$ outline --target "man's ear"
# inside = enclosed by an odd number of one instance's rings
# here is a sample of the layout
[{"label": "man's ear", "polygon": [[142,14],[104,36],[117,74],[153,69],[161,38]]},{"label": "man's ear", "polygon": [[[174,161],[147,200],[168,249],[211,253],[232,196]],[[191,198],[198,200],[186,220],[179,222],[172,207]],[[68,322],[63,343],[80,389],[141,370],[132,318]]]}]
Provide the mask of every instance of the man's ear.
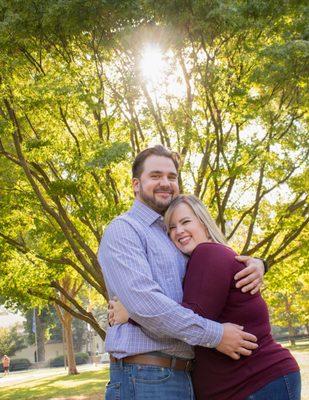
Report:
[{"label": "man's ear", "polygon": [[140,186],[140,180],[137,178],[133,178],[132,180],[132,184],[133,190],[135,194],[139,192]]}]

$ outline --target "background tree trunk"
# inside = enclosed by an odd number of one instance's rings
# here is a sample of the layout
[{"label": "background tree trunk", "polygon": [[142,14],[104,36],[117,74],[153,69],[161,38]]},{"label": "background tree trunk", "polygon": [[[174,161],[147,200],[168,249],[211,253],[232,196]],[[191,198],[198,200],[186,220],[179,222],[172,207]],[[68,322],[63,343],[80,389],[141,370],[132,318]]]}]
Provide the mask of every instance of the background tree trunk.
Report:
[{"label": "background tree trunk", "polygon": [[38,311],[36,308],[35,313],[35,320],[36,334],[37,358],[37,362],[41,362],[45,361],[45,356],[46,358],[45,351],[45,335],[46,325],[42,319],[40,315],[38,315]]},{"label": "background tree trunk", "polygon": [[72,317],[68,312],[64,312],[63,315],[63,323],[65,338],[67,354],[68,374],[71,375],[79,374],[78,373],[76,366],[76,362],[75,358],[73,342],[72,325]]},{"label": "background tree trunk", "polygon": [[288,298],[286,296],[285,300],[285,303],[287,319],[288,328],[290,344],[294,347],[296,343],[295,338],[296,331],[294,326],[293,325],[293,315],[291,312],[291,305]]}]

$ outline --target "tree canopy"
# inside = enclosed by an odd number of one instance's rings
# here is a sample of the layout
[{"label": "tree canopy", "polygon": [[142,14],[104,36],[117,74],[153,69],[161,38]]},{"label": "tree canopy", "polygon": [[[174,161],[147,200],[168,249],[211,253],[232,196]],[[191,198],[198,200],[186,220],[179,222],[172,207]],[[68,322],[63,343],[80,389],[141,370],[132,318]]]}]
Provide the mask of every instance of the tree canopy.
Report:
[{"label": "tree canopy", "polygon": [[154,143],[159,143],[178,151],[182,158],[180,181],[182,191],[194,193],[203,200],[232,245],[240,252],[266,258],[271,266],[282,263],[302,252],[302,240],[308,221],[308,168],[306,161],[308,154],[308,7],[305,1],[228,0],[206,1],[164,1],[56,0],[21,2],[17,0],[0,0],[0,268],[2,293],[12,302],[26,305],[51,301],[61,306],[99,330],[97,320],[89,308],[87,296],[74,299],[61,283],[69,270],[89,290],[107,298],[106,289],[96,253],[103,230],[113,217],[127,210],[132,200],[130,185],[130,165],[137,152]]},{"label": "tree canopy", "polygon": [[18,329],[15,325],[14,327],[6,328],[1,327],[0,330],[0,357],[3,357],[3,355],[13,356],[18,351],[26,347],[25,341],[25,337],[19,332],[18,333]]}]

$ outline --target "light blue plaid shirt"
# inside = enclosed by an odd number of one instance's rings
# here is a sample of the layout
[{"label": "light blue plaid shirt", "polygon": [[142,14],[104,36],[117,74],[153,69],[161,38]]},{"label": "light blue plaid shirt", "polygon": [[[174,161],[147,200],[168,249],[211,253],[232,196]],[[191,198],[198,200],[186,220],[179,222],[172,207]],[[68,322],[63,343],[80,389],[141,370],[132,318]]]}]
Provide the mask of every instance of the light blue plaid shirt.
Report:
[{"label": "light blue plaid shirt", "polygon": [[197,345],[209,347],[216,347],[222,338],[223,328],[221,324],[203,318],[180,305],[183,296],[182,283],[184,277],[187,259],[173,244],[169,239],[163,227],[162,216],[136,199],[133,206],[127,213],[113,220],[106,229],[100,245],[98,257],[104,276],[110,298],[117,296],[127,309],[132,318],[142,326],[136,326],[129,323],[114,326],[108,329],[106,338],[105,349],[115,357],[121,358],[131,355],[155,351],[159,351],[180,357],[193,358],[193,348],[189,345]]}]

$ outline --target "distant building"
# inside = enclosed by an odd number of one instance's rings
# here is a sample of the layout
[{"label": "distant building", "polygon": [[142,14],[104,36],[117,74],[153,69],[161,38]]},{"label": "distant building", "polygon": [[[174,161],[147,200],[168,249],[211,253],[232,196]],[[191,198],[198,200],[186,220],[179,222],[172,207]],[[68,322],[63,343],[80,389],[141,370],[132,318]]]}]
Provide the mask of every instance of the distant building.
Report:
[{"label": "distant building", "polygon": [[24,317],[17,313],[13,313],[6,309],[4,306],[0,305],[0,328],[12,328],[13,326],[17,326],[18,330],[18,331],[23,332],[24,328],[23,327],[23,322],[27,320]]}]

